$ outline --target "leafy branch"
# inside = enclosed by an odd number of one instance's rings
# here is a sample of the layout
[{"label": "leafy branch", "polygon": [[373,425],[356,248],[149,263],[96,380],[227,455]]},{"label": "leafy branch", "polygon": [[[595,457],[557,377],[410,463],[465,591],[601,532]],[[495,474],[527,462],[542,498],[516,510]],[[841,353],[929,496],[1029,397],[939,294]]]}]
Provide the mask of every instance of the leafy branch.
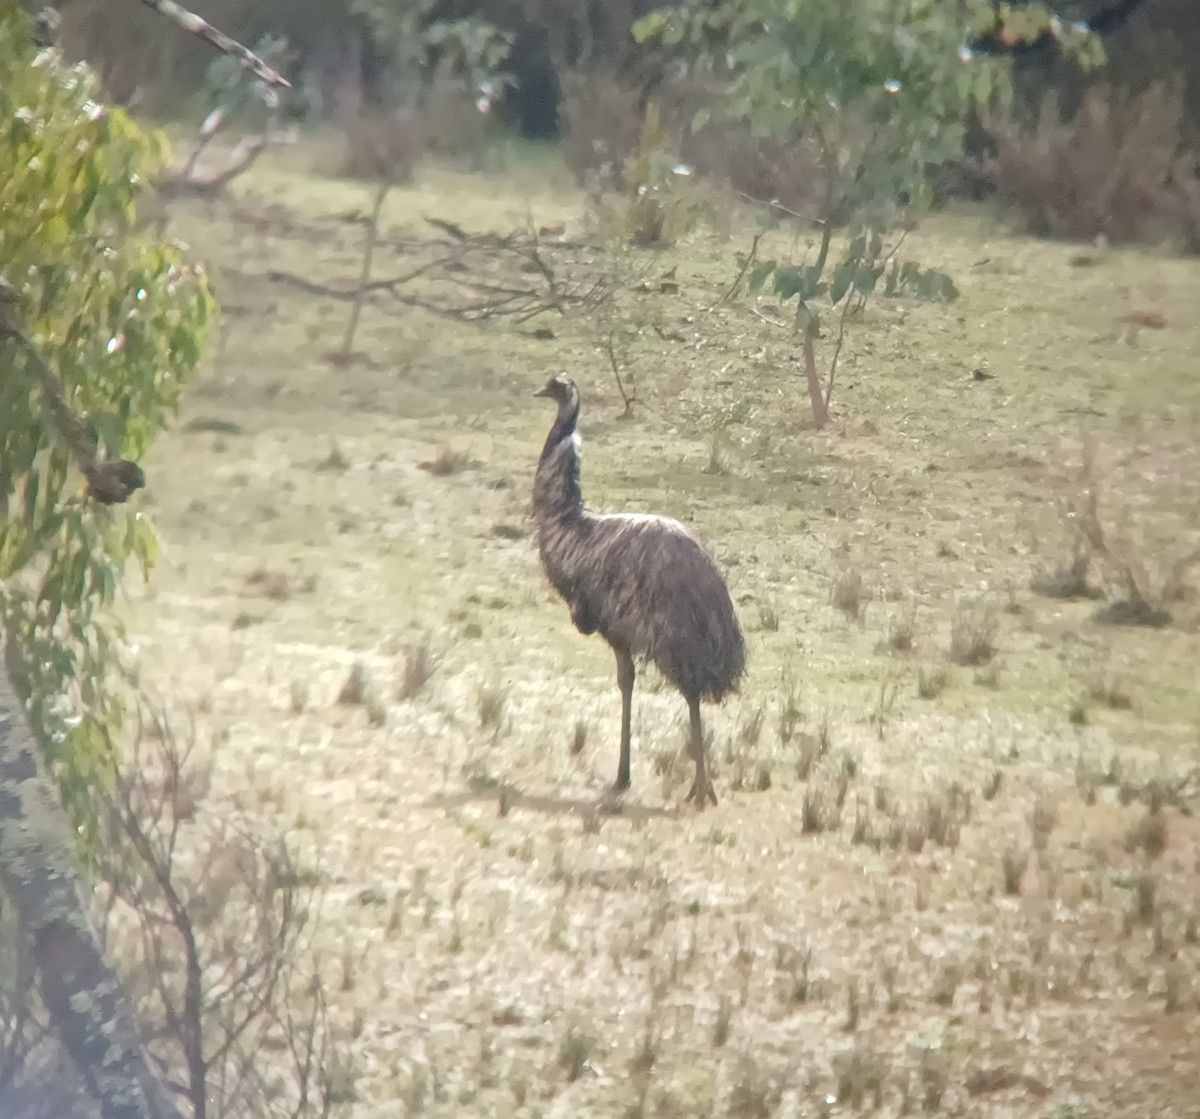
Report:
[{"label": "leafy branch", "polygon": [[[959,296],[958,288],[947,274],[933,269],[923,269],[915,261],[900,262],[896,254],[905,237],[903,233],[894,246],[885,252],[882,235],[874,230],[858,234],[849,244],[846,255],[827,280],[821,278],[825,262],[819,258],[814,265],[785,265],[774,259],[756,259],[757,236],[748,254],[738,254],[739,272],[723,301],[745,280],[749,294],[758,294],[770,280],[772,292],[784,303],[796,300],[793,329],[801,338],[806,379],[814,424],[821,429],[828,421],[838,361],[841,355],[849,314],[860,312],[883,280],[882,294],[889,298],[904,295],[930,302],[950,302]],[[833,307],[841,306],[837,336],[827,375],[822,379],[817,366],[815,342],[820,336],[819,316],[812,305],[825,296]]]},{"label": "leafy branch", "polygon": [[89,497],[103,504],[123,503],[138,489],[145,486],[145,475],[137,464],[129,460],[101,461],[98,456],[98,441],[90,436],[85,426],[69,407],[61,382],[28,336],[20,314],[20,297],[15,288],[0,277],[0,342],[14,342],[22,354],[24,367],[31,375],[39,390],[52,426],[71,452],[87,483]]}]

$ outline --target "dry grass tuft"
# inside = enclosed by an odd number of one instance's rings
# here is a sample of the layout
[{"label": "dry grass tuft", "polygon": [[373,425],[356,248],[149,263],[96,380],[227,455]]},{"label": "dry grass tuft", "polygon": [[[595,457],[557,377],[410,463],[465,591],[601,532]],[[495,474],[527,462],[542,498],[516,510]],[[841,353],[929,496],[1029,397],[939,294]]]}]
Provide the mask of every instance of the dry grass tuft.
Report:
[{"label": "dry grass tuft", "polygon": [[835,1101],[856,1113],[869,1107],[878,1112],[883,1106],[883,1093],[888,1071],[888,1061],[883,1055],[864,1048],[856,1048],[847,1054],[841,1054],[834,1060],[834,1071],[836,1079]]},{"label": "dry grass tuft", "polygon": [[498,685],[485,685],[478,690],[476,698],[477,712],[480,728],[484,730],[499,730],[502,724],[507,704],[508,690]]},{"label": "dry grass tuft", "polygon": [[1009,847],[1002,854],[1001,860],[1004,894],[1011,896],[1016,896],[1020,894],[1022,889],[1022,882],[1028,863],[1028,853]]},{"label": "dry grass tuft", "polygon": [[985,801],[990,801],[994,799],[1000,790],[1003,778],[1003,771],[995,767],[985,780],[982,791],[982,796]]},{"label": "dry grass tuft", "polygon": [[403,665],[397,687],[397,699],[402,700],[411,700],[423,691],[436,671],[437,665],[437,658],[432,649],[429,637],[425,636],[405,648],[403,656]]},{"label": "dry grass tuft", "polygon": [[353,665],[337,696],[337,704],[347,706],[359,706],[366,703],[370,692],[371,682],[367,667],[361,662],[356,661]]},{"label": "dry grass tuft", "polygon": [[920,665],[917,674],[916,689],[918,697],[924,699],[934,699],[940,696],[950,682],[950,673],[944,666]]},{"label": "dry grass tuft", "polygon": [[793,683],[788,683],[784,685],[778,724],[778,734],[781,746],[787,747],[791,742],[803,720],[803,710],[798,686]]},{"label": "dry grass tuft", "polygon": [[830,602],[833,607],[845,614],[848,619],[857,621],[861,618],[864,607],[869,597],[865,589],[863,572],[858,568],[851,566],[843,569],[834,580],[830,593]]},{"label": "dry grass tuft", "polygon": [[735,1119],[768,1119],[776,1113],[786,1088],[786,1076],[773,1073],[763,1067],[747,1052],[739,1059],[728,1096],[728,1114]]},{"label": "dry grass tuft", "polygon": [[977,603],[969,605],[958,605],[952,618],[948,656],[954,664],[977,667],[989,664],[998,651],[996,642],[999,632],[999,619],[995,608],[989,604],[983,605]]},{"label": "dry grass tuft", "polygon": [[714,1021],[712,1036],[712,1043],[715,1048],[721,1048],[727,1043],[731,1035],[734,1007],[733,1000],[727,995],[722,995],[719,1000],[716,1017]]},{"label": "dry grass tuft", "polygon": [[1148,873],[1141,873],[1134,876],[1131,883],[1132,893],[1132,904],[1131,917],[1144,926],[1151,926],[1158,911],[1158,884],[1156,878]]},{"label": "dry grass tuft", "polygon": [[1148,808],[1135,825],[1130,828],[1125,837],[1125,850],[1132,854],[1140,849],[1151,859],[1158,858],[1166,849],[1168,842],[1168,830],[1166,817],[1162,811]]},{"label": "dry grass tuft", "polygon": [[449,447],[442,447],[433,459],[420,462],[418,468],[436,477],[445,477],[462,472],[476,465],[470,454],[464,451],[455,450]]},{"label": "dry grass tuft", "polygon": [[1114,710],[1131,710],[1133,706],[1133,699],[1124,680],[1117,676],[1106,675],[1093,680],[1089,688],[1089,697],[1091,701]]},{"label": "dry grass tuft", "polygon": [[777,608],[774,604],[762,603],[758,607],[759,617],[759,629],[763,632],[778,632],[780,627],[780,616]]},{"label": "dry grass tuft", "polygon": [[564,1071],[568,1082],[575,1082],[584,1074],[598,1045],[597,1039],[578,1028],[575,1024],[571,1024],[562,1039],[559,1050],[558,1060],[559,1067]]},{"label": "dry grass tuft", "polygon": [[1035,803],[1030,815],[1030,827],[1034,849],[1040,852],[1046,850],[1051,835],[1057,823],[1058,817],[1058,812],[1056,803],[1048,797],[1041,797]]},{"label": "dry grass tuft", "polygon": [[915,600],[891,618],[887,634],[881,645],[882,651],[904,654],[912,653],[916,650],[917,616],[917,605]]}]

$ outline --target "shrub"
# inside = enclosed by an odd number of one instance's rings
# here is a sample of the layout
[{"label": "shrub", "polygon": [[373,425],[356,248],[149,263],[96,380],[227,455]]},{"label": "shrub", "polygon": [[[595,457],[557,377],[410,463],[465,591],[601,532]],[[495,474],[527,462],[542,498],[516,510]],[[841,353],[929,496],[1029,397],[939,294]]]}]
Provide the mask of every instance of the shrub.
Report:
[{"label": "shrub", "polygon": [[643,124],[642,95],[640,90],[624,82],[614,70],[598,67],[568,69],[561,74],[559,113],[561,133],[561,149],[565,163],[579,185],[590,189],[621,189],[624,185],[623,168],[637,147]]},{"label": "shrub", "polygon": [[1010,119],[989,121],[995,152],[983,169],[998,198],[1034,235],[1084,241],[1103,236],[1113,243],[1147,238],[1171,238],[1189,251],[1200,251],[1200,181],[1195,164],[1184,155],[1184,101],[1178,91],[1160,83],[1133,97],[1123,96],[1110,86],[1096,86],[1085,96],[1077,114],[1069,121],[1053,99],[1047,102],[1032,129],[1023,128]]},{"label": "shrub", "polygon": [[970,103],[996,95],[1005,101],[1009,87],[1004,69],[983,61],[965,71],[956,56],[965,24],[986,18],[988,5],[976,0],[955,11],[919,0],[860,0],[856,4],[835,5],[819,0],[725,0],[715,4],[684,0],[673,7],[656,9],[634,25],[637,38],[655,40],[678,55],[694,78],[720,88],[722,94],[694,115],[690,126],[698,133],[716,124],[736,125],[770,146],[782,140],[781,154],[792,152],[800,142],[811,150],[820,217],[828,230],[833,224],[879,222],[928,195],[927,167],[962,153],[962,120]]}]

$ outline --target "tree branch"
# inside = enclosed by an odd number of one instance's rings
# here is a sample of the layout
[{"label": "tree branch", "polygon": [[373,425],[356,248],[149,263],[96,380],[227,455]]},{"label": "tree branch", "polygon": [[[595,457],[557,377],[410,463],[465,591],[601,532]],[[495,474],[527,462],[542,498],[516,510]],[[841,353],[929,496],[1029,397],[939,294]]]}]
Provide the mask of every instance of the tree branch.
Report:
[{"label": "tree branch", "polygon": [[138,489],[145,486],[145,477],[139,465],[127,460],[101,461],[98,457],[96,444],[68,404],[60,381],[28,336],[19,319],[20,297],[13,287],[0,277],[0,342],[14,342],[24,357],[24,365],[38,387],[45,405],[50,428],[66,443],[88,485],[89,497],[103,504],[123,503]]}]

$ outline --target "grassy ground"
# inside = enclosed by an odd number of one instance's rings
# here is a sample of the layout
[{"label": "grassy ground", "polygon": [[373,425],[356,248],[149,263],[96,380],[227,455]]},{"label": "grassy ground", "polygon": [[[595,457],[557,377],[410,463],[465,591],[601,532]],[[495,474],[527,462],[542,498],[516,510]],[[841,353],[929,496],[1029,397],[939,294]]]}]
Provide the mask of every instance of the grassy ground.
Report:
[{"label": "grassy ground", "polygon": [[[1196,546],[1200,503],[1200,271],[1195,263],[1116,251],[1085,267],[1076,248],[1013,238],[985,214],[939,215],[910,237],[904,251],[955,276],[964,295],[948,307],[877,298],[848,330],[830,431],[811,430],[796,347],[765,301],[716,303],[755,227],[753,214],[732,214],[728,241],[707,233],[653,256],[578,251],[588,265],[655,277],[676,266],[679,291],[623,294],[621,346],[642,401],[626,421],[594,325],[585,320],[460,325],[380,296],[365,311],[354,362],[333,362],[349,307],[267,279],[268,268],[352,285],[363,229],[336,215],[370,209],[368,188],[306,174],[300,152],[286,152],[239,181],[235,204],[180,206],[170,228],[212,264],[226,311],[226,338],[150,463],[147,502],[165,539],[165,564],[132,610],[148,676],[198,712],[219,746],[210,809],[241,807],[287,830],[308,871],[328,888],[321,933],[335,1018],[353,1059],[346,1086],[353,1116],[803,1116],[842,1113],[1070,1116],[1200,1115],[1199,829],[1173,788],[1200,763],[1200,649],[1195,598],[1174,603],[1175,625],[1159,630],[1098,625],[1095,604],[1032,595],[1030,576],[1071,558],[1061,501],[1077,494],[1083,438],[1096,441],[1102,517],[1153,571]],[[635,695],[633,796],[623,817],[593,811],[615,768],[619,705],[611,654],[577,634],[542,580],[526,514],[532,471],[551,416],[530,394],[550,372],[569,372],[584,391],[585,494],[596,508],[667,512],[693,524],[727,569],[748,638],[751,668],[741,697],[707,716],[721,805],[700,815],[678,807],[688,783],[682,700],[645,674]],[[565,223],[574,237],[584,204],[546,159],[486,179],[433,170],[389,197],[376,276],[406,271],[437,216],[473,232]],[[762,255],[804,254],[810,233],[782,227],[764,235]],[[953,633],[994,647],[959,665],[949,655]],[[1161,313],[1165,329],[1128,326],[1124,314]],[[337,702],[350,675],[360,676],[362,703]]]}]

